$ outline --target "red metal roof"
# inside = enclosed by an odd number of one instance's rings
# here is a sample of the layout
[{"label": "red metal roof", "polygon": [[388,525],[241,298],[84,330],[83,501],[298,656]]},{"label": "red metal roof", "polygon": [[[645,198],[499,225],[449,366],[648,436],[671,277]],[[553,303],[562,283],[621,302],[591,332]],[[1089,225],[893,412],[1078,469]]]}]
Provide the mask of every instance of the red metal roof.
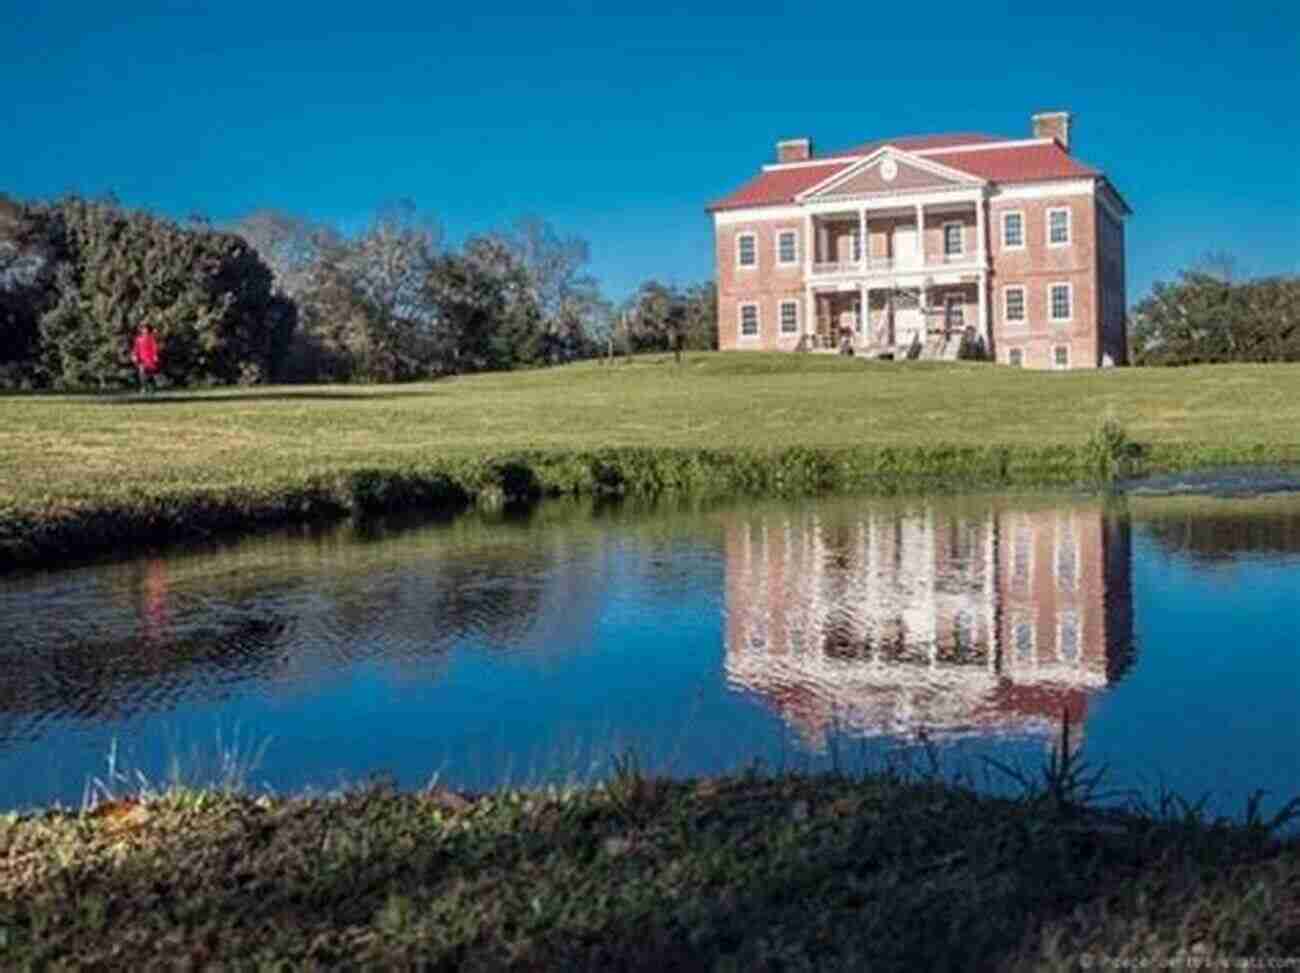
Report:
[{"label": "red metal roof", "polygon": [[890,139],[882,139],[864,143],[837,155],[866,155],[885,145],[890,145],[906,151],[911,151],[977,144],[995,143],[1009,140],[1001,137],[978,133],[950,133],[928,135],[906,136]]},{"label": "red metal roof", "polygon": [[720,210],[773,204],[792,201],[796,195],[849,166],[853,162],[837,162],[821,165],[764,171],[734,192],[709,206],[709,210]]},{"label": "red metal roof", "polygon": [[1099,176],[1100,172],[1076,161],[1056,143],[1014,146],[1010,148],[930,154],[923,158],[996,182],[1022,182],[1052,179],[1090,177]]},{"label": "red metal roof", "polygon": [[[1100,172],[1075,160],[1056,143],[1032,144],[1010,144],[1005,147],[926,154],[923,158],[994,182],[1015,183],[1067,178],[1098,177]],[[795,196],[851,165],[852,161],[829,161],[824,164],[764,171],[732,193],[710,205],[707,209],[714,211],[793,202]],[[884,145],[891,145],[905,151],[989,142],[1008,141],[969,133],[947,136],[917,136],[867,143],[852,151],[852,155],[865,155]]]}]

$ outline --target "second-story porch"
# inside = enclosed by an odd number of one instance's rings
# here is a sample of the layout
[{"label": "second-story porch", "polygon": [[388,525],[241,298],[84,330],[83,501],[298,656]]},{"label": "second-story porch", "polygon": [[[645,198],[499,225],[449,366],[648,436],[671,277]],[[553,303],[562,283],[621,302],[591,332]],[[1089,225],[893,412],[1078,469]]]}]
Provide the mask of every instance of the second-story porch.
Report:
[{"label": "second-story porch", "polygon": [[810,279],[840,279],[865,276],[883,276],[938,268],[980,270],[988,267],[983,200],[966,200],[902,205],[862,205],[811,214],[807,217],[807,234],[812,243],[806,254],[806,276]]}]

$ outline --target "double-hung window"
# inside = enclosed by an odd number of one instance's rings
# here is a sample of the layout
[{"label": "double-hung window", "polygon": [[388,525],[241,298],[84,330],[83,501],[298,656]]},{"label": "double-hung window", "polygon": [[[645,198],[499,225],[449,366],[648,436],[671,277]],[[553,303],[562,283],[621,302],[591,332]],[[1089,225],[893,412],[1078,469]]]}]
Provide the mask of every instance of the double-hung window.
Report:
[{"label": "double-hung window", "polygon": [[754,233],[742,233],[737,236],[737,266],[743,268],[753,268],[757,266],[757,239]]},{"label": "double-hung window", "polygon": [[1072,286],[1068,283],[1054,283],[1049,286],[1049,317],[1052,322],[1069,322],[1072,318]]},{"label": "double-hung window", "polygon": [[961,223],[947,223],[943,225],[944,245],[944,253],[945,259],[950,260],[959,257],[963,254],[963,227]]},{"label": "double-hung window", "polygon": [[758,305],[753,302],[739,305],[739,333],[741,338],[752,339],[758,337],[760,326]]},{"label": "double-hung window", "polygon": [[1021,211],[1003,212],[1002,223],[1002,241],[1004,249],[1023,249],[1025,244],[1024,233],[1024,215]]},{"label": "double-hung window", "polygon": [[780,308],[780,332],[785,335],[798,333],[798,301],[781,301]]},{"label": "double-hung window", "polygon": [[1069,208],[1053,208],[1047,210],[1047,242],[1049,247],[1067,246],[1071,241],[1071,216]]},{"label": "double-hung window", "polygon": [[1009,325],[1023,325],[1026,320],[1025,288],[1021,286],[1008,286],[1003,290],[1004,300],[1004,321]]},{"label": "double-hung window", "polygon": [[777,238],[777,264],[784,266],[794,265],[798,263],[798,251],[797,232],[793,230],[786,230],[778,233]]}]

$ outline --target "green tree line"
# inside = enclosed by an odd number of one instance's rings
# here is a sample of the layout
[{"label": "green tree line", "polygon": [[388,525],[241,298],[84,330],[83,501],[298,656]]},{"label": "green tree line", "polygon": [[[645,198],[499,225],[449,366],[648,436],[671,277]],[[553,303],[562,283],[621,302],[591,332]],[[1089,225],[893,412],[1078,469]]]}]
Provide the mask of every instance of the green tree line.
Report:
[{"label": "green tree line", "polygon": [[140,323],[151,322],[161,339],[163,380],[172,385],[283,382],[400,381],[557,363],[608,352],[615,342],[623,353],[671,347],[680,332],[688,348],[716,347],[716,300],[712,283],[684,289],[649,282],[620,307],[605,299],[587,268],[590,246],[579,237],[564,237],[541,218],[522,218],[504,230],[475,235],[456,248],[445,246],[439,226],[406,201],[382,208],[360,233],[350,234],[279,211],[259,211],[221,229],[198,217],[183,224],[103,200],[72,197],[27,204],[0,196],[0,386],[39,388],[115,388],[132,381],[131,338]]},{"label": "green tree line", "polygon": [[1198,269],[1184,272],[1176,283],[1156,282],[1150,295],[1136,306],[1131,329],[1132,359],[1138,365],[1178,365],[1203,363],[1300,361],[1300,276],[1280,276],[1233,282],[1230,269]]}]

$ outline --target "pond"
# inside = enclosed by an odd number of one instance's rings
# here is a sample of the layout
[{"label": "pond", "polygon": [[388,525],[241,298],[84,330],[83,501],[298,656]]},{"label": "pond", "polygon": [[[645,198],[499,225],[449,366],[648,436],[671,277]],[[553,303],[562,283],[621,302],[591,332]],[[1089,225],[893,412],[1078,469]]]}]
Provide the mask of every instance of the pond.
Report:
[{"label": "pond", "polygon": [[767,770],[936,766],[986,788],[1013,786],[985,757],[1030,770],[1042,765],[1066,716],[1087,761],[1108,767],[1104,787],[1156,796],[1162,787],[1237,815],[1253,790],[1267,789],[1269,808],[1300,791],[1300,625],[1300,496],[1131,495],[1117,499],[1031,495],[900,499],[856,498],[646,507],[554,501],[520,513],[474,513],[446,522],[399,520],[272,535],[59,571],[0,578],[0,810],[82,802],[92,781],[117,789],[125,780],[212,782],[229,773],[260,789],[327,791],[382,775],[410,788],[436,780],[457,790],[599,779],[627,752],[647,769],[681,776],[759,766]]}]

